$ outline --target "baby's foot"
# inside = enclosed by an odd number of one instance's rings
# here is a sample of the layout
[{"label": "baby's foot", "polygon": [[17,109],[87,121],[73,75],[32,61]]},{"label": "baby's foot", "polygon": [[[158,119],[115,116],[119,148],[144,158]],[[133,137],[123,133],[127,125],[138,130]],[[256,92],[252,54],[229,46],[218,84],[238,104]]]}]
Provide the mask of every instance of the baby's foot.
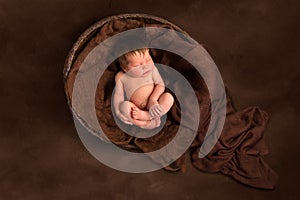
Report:
[{"label": "baby's foot", "polygon": [[136,107],[133,107],[131,113],[133,119],[140,120],[150,120],[150,117],[149,112],[145,111],[142,110]]},{"label": "baby's foot", "polygon": [[155,119],[150,120],[152,121],[147,121],[147,122],[146,126],[145,126],[141,128],[148,129],[152,129],[160,126],[161,122],[161,119],[159,118]]},{"label": "baby's foot", "polygon": [[149,121],[145,121],[137,120],[133,119],[133,124],[140,127],[143,127],[148,125]]}]

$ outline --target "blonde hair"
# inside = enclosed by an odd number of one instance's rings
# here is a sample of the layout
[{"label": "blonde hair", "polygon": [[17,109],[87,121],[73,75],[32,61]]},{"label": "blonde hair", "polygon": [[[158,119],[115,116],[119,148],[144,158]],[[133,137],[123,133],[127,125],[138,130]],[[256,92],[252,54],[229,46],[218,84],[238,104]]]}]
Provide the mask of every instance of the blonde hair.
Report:
[{"label": "blonde hair", "polygon": [[149,52],[149,49],[147,48],[140,48],[142,49],[137,49],[124,54],[121,56],[120,56],[118,60],[121,66],[121,67],[126,66],[127,66],[128,62],[127,61],[127,57],[129,56],[136,55],[140,54],[138,55],[143,55],[148,52]]}]

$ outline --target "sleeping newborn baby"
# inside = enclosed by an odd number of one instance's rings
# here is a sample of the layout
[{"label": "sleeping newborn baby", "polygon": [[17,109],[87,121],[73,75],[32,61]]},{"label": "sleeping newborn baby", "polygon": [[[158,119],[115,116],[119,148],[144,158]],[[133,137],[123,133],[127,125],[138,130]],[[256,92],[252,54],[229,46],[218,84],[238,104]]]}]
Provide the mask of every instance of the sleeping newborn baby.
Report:
[{"label": "sleeping newborn baby", "polygon": [[115,77],[116,86],[115,87],[115,91],[113,97],[113,104],[116,115],[122,121],[127,124],[133,124],[142,128],[149,129],[159,127],[161,122],[160,117],[167,113],[173,104],[174,100],[173,96],[170,93],[164,92],[165,88],[164,83],[149,53],[149,49],[144,48],[129,52],[120,57],[119,61],[122,71],[118,72]]}]

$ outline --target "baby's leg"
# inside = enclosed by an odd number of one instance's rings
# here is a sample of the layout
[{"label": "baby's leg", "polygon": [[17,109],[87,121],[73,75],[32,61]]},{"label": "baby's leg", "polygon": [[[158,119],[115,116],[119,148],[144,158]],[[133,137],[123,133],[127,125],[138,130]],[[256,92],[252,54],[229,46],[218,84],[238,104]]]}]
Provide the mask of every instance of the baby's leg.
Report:
[{"label": "baby's leg", "polygon": [[155,119],[153,119],[149,121],[146,122],[148,123],[144,126],[141,126],[141,128],[148,129],[152,129],[160,126],[161,122],[161,119],[159,118]]},{"label": "baby's leg", "polygon": [[144,120],[150,120],[150,116],[149,111],[145,111],[140,109],[137,107],[133,107],[132,110],[132,118],[134,119],[146,121]]},{"label": "baby's leg", "polygon": [[132,117],[132,113],[133,109],[137,107],[135,104],[129,101],[125,101],[120,104],[120,108],[119,108],[121,113],[135,125],[138,126],[142,127],[148,125],[149,123],[149,121],[145,120],[139,120],[135,119]]},{"label": "baby's leg", "polygon": [[151,119],[159,118],[160,117],[167,113],[170,109],[174,102],[174,100],[173,96],[169,93],[165,93],[161,95],[158,101],[158,104],[154,105],[149,108],[150,118]]},{"label": "baby's leg", "polygon": [[135,103],[134,105],[133,103],[129,101],[125,101],[121,103],[119,109],[122,114],[128,119],[132,119],[131,114],[132,107],[135,107]]},{"label": "baby's leg", "polygon": [[172,106],[174,102],[174,98],[173,97],[170,93],[166,92],[167,93],[163,93],[160,97],[158,101],[159,105],[163,108],[163,112],[162,115],[159,116],[161,116],[165,114],[169,111]]}]

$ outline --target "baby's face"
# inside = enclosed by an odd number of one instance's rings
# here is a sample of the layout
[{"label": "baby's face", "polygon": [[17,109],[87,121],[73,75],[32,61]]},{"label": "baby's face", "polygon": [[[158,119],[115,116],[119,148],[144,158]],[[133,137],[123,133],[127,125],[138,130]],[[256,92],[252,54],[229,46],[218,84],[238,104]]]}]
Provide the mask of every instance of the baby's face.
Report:
[{"label": "baby's face", "polygon": [[127,66],[124,67],[124,71],[132,76],[137,77],[142,77],[146,76],[152,71],[154,64],[154,63],[149,53],[147,52],[143,54],[139,54],[131,55],[127,56]]}]

